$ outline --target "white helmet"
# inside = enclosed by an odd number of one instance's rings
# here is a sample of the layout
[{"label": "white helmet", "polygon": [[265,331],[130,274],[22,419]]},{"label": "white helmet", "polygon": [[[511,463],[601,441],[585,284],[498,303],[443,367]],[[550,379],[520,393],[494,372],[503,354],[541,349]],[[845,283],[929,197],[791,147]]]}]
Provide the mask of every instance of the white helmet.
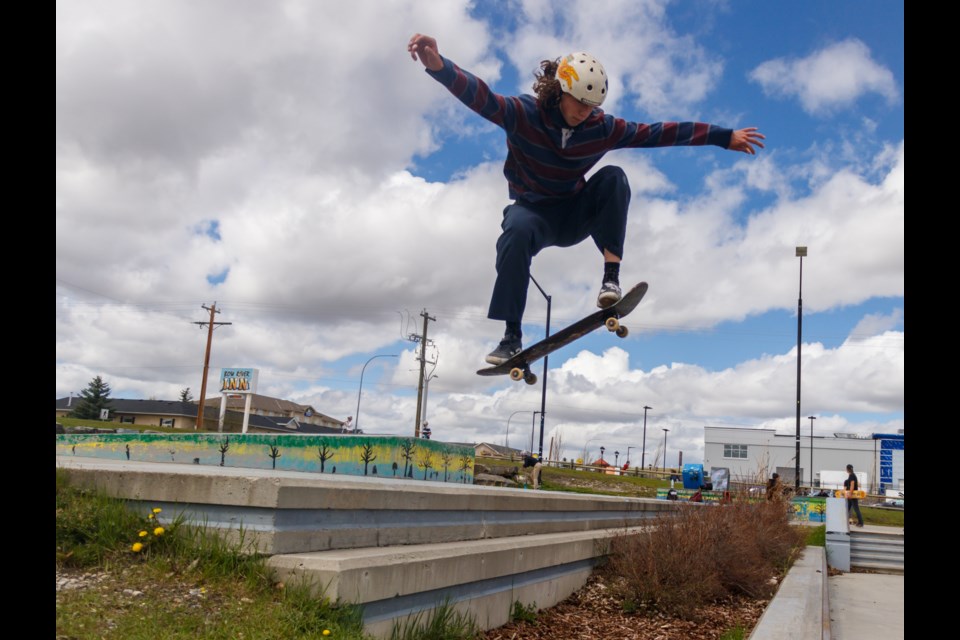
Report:
[{"label": "white helmet", "polygon": [[585,52],[571,53],[560,60],[556,75],[560,83],[562,91],[569,94],[582,103],[592,106],[600,106],[606,97],[608,85],[608,80],[603,67],[593,56]]}]

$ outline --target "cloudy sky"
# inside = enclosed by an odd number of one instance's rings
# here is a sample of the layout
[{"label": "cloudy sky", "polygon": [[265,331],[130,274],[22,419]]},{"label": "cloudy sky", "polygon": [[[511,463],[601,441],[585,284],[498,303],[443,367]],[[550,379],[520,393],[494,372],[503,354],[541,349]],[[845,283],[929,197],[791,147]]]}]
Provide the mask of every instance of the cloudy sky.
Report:
[{"label": "cloudy sky", "polygon": [[[623,341],[601,330],[550,356],[543,450],[559,440],[565,458],[616,450],[638,462],[647,405],[647,463],[656,455],[668,428],[667,463],[701,461],[704,426],[750,426],[795,432],[800,261],[794,247],[810,247],[802,266],[802,433],[809,436],[811,414],[817,434],[894,432],[904,426],[904,3],[867,1],[793,3],[629,0],[519,0],[416,2],[409,0],[136,2],[83,0],[56,3],[56,397],[79,393],[98,374],[111,385],[113,397],[175,399],[184,387],[199,397],[206,339],[207,306],[219,309],[210,364],[209,398],[222,367],[257,367],[260,393],[300,402],[341,420],[358,413],[360,428],[369,433],[412,435],[416,420],[418,335],[429,312],[427,417],[436,439],[528,446],[542,387],[475,375],[502,334],[503,324],[486,319],[502,208],[507,204],[503,133],[462,106],[406,54],[406,42],[416,31],[436,36],[441,54],[481,77],[501,94],[528,93],[539,61],[583,49],[600,58],[612,80],[604,111],[634,121],[700,120],[734,128],[757,126],[768,140],[756,157],[712,147],[616,151],[603,159],[626,170],[633,191],[621,283],[649,282],[648,295],[626,322],[632,333]],[[547,249],[534,259],[533,275],[552,299],[552,332],[593,311],[603,263],[590,241],[571,249]],[[523,329],[527,345],[545,334],[546,299],[532,286]]]}]

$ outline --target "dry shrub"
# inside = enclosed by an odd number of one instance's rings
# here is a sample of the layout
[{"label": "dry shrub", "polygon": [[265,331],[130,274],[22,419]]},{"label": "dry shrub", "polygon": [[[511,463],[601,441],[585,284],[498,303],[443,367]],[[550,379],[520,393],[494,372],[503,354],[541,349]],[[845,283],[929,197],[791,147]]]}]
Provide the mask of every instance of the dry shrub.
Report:
[{"label": "dry shrub", "polygon": [[645,604],[658,610],[687,618],[694,617],[697,606],[734,594],[762,597],[770,596],[776,587],[773,579],[788,565],[793,553],[803,542],[802,532],[789,524],[785,504],[781,502],[750,502],[744,500],[721,506],[703,505],[682,505],[677,513],[657,517],[650,530],[642,534],[618,536],[612,542],[609,569],[618,579],[616,589],[624,601],[636,605]]}]

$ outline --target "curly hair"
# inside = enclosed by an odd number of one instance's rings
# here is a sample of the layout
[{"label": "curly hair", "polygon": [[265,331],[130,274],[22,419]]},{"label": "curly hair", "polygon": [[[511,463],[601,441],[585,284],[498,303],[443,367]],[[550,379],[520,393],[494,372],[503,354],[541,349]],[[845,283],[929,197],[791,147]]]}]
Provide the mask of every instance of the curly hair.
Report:
[{"label": "curly hair", "polygon": [[556,77],[556,73],[559,66],[559,58],[552,60],[545,60],[541,61],[540,66],[541,72],[534,73],[536,79],[532,87],[535,94],[540,102],[545,106],[554,106],[559,103],[562,92],[560,82]]}]

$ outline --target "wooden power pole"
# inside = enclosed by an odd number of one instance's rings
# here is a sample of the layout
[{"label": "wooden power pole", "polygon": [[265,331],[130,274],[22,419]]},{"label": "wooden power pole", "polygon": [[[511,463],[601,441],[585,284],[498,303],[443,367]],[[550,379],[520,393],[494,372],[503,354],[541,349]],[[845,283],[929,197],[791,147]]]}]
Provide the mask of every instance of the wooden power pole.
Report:
[{"label": "wooden power pole", "polygon": [[204,362],[203,373],[197,419],[195,430],[200,430],[203,422],[204,407],[210,355],[213,331],[216,326],[233,324],[230,322],[214,322],[214,315],[221,312],[216,307],[216,301],[212,306],[208,307],[202,304],[202,308],[210,312],[210,318],[209,322],[192,322],[201,326],[208,325],[208,333],[206,345]]}]

